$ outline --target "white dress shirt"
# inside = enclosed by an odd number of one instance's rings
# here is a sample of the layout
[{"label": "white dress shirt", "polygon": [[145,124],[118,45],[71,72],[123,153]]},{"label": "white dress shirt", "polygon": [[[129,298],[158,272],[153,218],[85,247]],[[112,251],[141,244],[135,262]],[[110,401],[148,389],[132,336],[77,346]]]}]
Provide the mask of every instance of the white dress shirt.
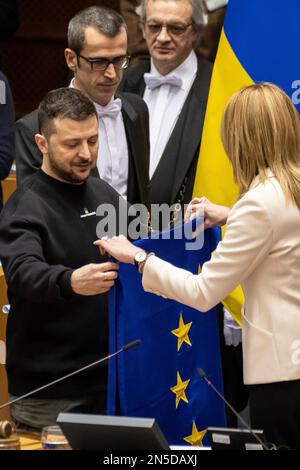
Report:
[{"label": "white dress shirt", "polygon": [[[99,120],[99,146],[97,162],[97,166],[100,177],[116,190],[119,194],[126,198],[127,196],[128,171],[129,161],[127,141],[123,119],[121,111],[115,116],[101,116],[101,110],[105,110],[114,100],[113,97],[107,106],[103,107],[94,102],[97,112]],[[70,87],[74,88],[74,78],[71,82]]]},{"label": "white dress shirt", "polygon": [[[154,173],[177,121],[187,97],[189,93],[197,73],[197,57],[193,50],[185,61],[181,65],[165,76],[171,75],[175,75],[181,78],[182,82],[182,86],[180,87],[167,84],[162,85],[153,89],[146,86],[143,98],[149,108],[150,122],[150,159],[149,176],[151,180]],[[151,66],[150,73],[155,76],[161,76],[151,59]]]}]

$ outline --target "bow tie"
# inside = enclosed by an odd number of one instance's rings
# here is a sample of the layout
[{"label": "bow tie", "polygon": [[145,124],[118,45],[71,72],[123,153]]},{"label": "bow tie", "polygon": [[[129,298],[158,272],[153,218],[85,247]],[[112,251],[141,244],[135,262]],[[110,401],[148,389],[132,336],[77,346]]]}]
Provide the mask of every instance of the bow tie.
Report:
[{"label": "bow tie", "polygon": [[117,98],[109,103],[105,106],[102,106],[98,104],[96,104],[96,108],[97,112],[99,118],[106,117],[116,118],[119,114],[121,110],[122,106],[122,104],[121,99]]},{"label": "bow tie", "polygon": [[146,84],[150,89],[154,89],[161,86],[166,84],[178,87],[182,87],[182,79],[177,75],[173,74],[165,76],[161,76],[153,75],[149,73],[145,73],[144,75],[144,79]]}]

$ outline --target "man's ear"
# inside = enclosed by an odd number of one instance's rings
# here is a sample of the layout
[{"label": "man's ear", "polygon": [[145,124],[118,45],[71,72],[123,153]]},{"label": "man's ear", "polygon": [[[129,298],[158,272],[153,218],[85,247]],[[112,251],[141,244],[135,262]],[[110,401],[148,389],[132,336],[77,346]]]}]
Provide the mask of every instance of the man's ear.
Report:
[{"label": "man's ear", "polygon": [[72,70],[75,74],[77,67],[78,63],[77,62],[77,58],[76,54],[72,49],[68,48],[66,48],[64,52],[64,54],[66,61],[67,65],[71,71]]},{"label": "man's ear", "polygon": [[40,151],[43,155],[48,154],[48,144],[47,140],[44,136],[40,134],[36,134],[35,137],[35,141]]},{"label": "man's ear", "polygon": [[140,28],[142,32],[143,37],[146,41],[145,32],[145,27],[144,23],[140,22]]}]

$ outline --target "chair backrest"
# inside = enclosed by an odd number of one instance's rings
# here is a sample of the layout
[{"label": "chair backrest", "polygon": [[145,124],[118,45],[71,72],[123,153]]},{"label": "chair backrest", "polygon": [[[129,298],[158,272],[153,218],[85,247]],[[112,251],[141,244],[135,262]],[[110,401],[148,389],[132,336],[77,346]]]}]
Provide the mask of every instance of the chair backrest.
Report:
[{"label": "chair backrest", "polygon": [[16,174],[14,173],[10,173],[7,177],[7,178],[2,181],[3,200],[3,204],[5,203],[16,189]]}]

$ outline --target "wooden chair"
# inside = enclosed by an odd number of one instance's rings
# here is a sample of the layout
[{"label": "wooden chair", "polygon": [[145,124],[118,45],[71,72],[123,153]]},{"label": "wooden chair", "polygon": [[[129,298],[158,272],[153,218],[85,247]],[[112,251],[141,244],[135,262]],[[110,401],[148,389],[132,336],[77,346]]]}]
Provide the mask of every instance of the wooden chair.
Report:
[{"label": "wooden chair", "polygon": [[2,181],[3,201],[4,204],[16,189],[16,175],[15,173],[11,173],[6,179]]}]

